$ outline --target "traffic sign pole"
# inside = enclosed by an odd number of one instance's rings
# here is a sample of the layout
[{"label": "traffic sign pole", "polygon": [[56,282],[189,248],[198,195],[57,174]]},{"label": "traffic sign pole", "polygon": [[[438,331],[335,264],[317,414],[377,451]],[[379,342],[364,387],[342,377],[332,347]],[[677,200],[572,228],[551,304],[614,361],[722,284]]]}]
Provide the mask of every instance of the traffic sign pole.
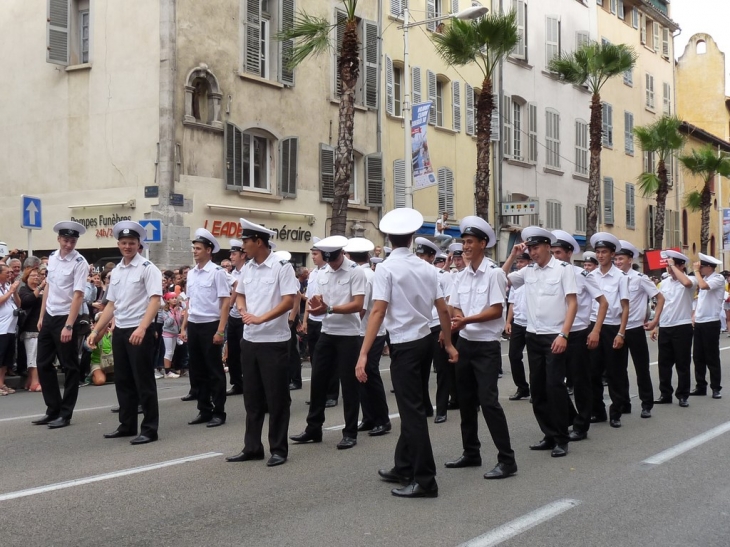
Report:
[{"label": "traffic sign pole", "polygon": [[32,256],[33,252],[32,247],[32,234],[33,230],[29,229],[27,231],[27,255],[28,257]]}]

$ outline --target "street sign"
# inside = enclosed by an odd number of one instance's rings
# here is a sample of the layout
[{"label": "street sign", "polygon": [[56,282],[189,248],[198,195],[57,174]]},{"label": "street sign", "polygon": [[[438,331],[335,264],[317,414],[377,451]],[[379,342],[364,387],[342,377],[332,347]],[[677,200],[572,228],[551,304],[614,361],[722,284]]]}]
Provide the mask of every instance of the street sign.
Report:
[{"label": "street sign", "polygon": [[38,230],[42,229],[42,208],[41,199],[37,197],[22,195],[21,198],[21,228],[32,230]]},{"label": "street sign", "polygon": [[140,220],[139,223],[145,230],[145,234],[144,241],[147,243],[152,243],[161,242],[162,238],[162,229],[161,220],[155,219],[146,219],[144,220]]}]

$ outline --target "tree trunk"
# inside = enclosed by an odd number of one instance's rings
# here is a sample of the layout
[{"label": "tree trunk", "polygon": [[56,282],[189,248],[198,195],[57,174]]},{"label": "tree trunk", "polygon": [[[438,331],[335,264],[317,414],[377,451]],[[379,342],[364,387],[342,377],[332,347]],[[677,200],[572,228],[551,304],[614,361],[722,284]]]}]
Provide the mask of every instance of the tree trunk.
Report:
[{"label": "tree trunk", "polygon": [[659,180],[659,184],[656,195],[656,210],[654,220],[654,240],[655,248],[662,249],[665,229],[666,201],[669,189],[668,188],[667,170],[664,161],[660,159],[657,173]]},{"label": "tree trunk", "polygon": [[[710,228],[710,211],[712,204],[712,195],[710,189],[709,183],[706,182],[701,193],[701,222],[700,245],[700,252],[707,255],[708,249],[709,236]],[[712,177],[708,177],[708,180],[712,180],[715,177],[713,172]]]},{"label": "tree trunk", "polygon": [[477,164],[475,186],[476,215],[489,221],[490,164],[491,140],[491,120],[494,107],[492,81],[487,76],[483,81],[482,90],[477,102]]},{"label": "tree trunk", "polygon": [[338,68],[342,85],[338,116],[338,138],[335,153],[335,169],[334,194],[330,235],[346,235],[347,216],[350,184],[352,175],[353,161],[354,108],[355,90],[359,74],[359,59],[357,29],[357,22],[353,20],[346,22],[343,38],[342,48],[338,62]]},{"label": "tree trunk", "polygon": [[586,208],[587,216],[586,239],[586,248],[590,249],[590,239],[598,230],[598,214],[600,202],[601,176],[602,125],[602,108],[600,94],[595,93],[592,97],[591,106],[591,114],[589,130],[590,134],[590,158],[588,194]]}]

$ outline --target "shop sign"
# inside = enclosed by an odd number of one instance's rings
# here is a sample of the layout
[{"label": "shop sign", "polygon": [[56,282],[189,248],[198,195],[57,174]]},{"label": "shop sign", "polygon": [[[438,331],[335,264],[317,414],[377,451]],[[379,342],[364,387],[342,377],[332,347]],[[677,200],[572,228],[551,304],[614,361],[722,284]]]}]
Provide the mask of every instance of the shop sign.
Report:
[{"label": "shop sign", "polygon": [[113,226],[117,223],[123,221],[132,220],[132,216],[119,215],[115,213],[111,215],[101,215],[89,217],[71,217],[70,220],[81,224],[86,227],[89,233],[95,232],[95,236],[98,238],[113,238]]},{"label": "shop sign", "polygon": [[[242,229],[238,221],[228,221],[216,219],[205,219],[203,228],[209,230],[213,236],[217,237],[240,238]],[[312,237],[311,231],[303,229],[301,226],[295,228],[284,225],[280,227],[266,226],[275,232],[273,239],[284,241],[311,241]]]}]

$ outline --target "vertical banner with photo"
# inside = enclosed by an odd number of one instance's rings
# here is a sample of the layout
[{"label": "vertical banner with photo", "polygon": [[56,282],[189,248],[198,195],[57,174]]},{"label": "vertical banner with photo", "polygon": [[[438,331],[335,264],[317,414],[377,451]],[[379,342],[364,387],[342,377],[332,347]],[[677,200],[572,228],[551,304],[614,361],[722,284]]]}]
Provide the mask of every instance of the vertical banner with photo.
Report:
[{"label": "vertical banner with photo", "polygon": [[412,169],[414,182],[413,183],[414,189],[420,189],[437,184],[437,179],[433,171],[430,158],[427,140],[427,130],[429,113],[432,103],[432,101],[416,104],[412,108]]},{"label": "vertical banner with photo", "polygon": [[723,245],[722,249],[725,251],[730,251],[730,208],[723,208],[722,211],[723,217]]}]

